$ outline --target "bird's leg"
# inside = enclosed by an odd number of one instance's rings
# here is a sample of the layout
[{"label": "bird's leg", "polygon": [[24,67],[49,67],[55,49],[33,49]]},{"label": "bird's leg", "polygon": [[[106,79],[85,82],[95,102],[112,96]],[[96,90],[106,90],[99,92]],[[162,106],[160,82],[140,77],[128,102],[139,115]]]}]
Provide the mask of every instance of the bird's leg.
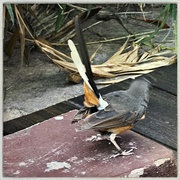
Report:
[{"label": "bird's leg", "polygon": [[112,156],[115,157],[116,157],[120,155],[123,156],[124,156],[135,154],[131,151],[135,150],[133,148],[128,151],[124,150],[124,152],[116,142],[115,140],[116,136],[116,134],[112,133],[110,136],[110,140],[114,145],[119,152],[118,154]]},{"label": "bird's leg", "polygon": [[116,136],[116,134],[112,133],[110,136],[110,140],[114,145],[117,149],[117,150],[122,152],[122,150],[118,144],[117,144],[115,140]]}]

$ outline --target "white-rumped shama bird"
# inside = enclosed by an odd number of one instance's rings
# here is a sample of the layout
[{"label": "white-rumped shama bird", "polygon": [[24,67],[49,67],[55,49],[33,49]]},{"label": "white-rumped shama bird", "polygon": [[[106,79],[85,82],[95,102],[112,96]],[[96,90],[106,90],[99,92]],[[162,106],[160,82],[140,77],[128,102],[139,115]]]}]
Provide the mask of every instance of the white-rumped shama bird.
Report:
[{"label": "white-rumped shama bird", "polygon": [[150,81],[145,78],[140,77],[135,79],[131,84],[128,90],[122,90],[113,92],[107,94],[102,97],[98,90],[96,85],[93,79],[93,74],[91,69],[89,57],[85,42],[79,21],[78,17],[76,15],[75,20],[75,26],[80,52],[80,57],[74,44],[72,40],[68,40],[68,44],[71,51],[71,57],[79,72],[79,73],[84,81],[84,105],[77,113],[74,117],[72,123],[78,122],[83,119],[83,121],[76,129],[77,131],[81,130],[85,130],[92,129],[101,133],[102,137],[104,135],[108,136],[108,138],[114,145],[120,153],[120,155],[128,155],[133,154],[132,149],[128,151],[124,150],[124,152],[120,147],[115,141],[116,135],[120,134],[132,128],[137,121],[145,119],[146,110],[149,100],[149,89],[151,85]]}]

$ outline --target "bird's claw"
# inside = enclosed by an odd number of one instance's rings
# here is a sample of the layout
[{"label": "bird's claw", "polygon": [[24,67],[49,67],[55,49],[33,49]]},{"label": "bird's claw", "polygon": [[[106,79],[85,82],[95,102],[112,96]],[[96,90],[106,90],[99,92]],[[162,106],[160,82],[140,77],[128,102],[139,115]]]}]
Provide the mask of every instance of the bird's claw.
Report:
[{"label": "bird's claw", "polygon": [[125,150],[121,152],[122,157],[123,156],[126,156],[134,154],[134,152],[131,152],[135,149],[133,148],[127,151]]},{"label": "bird's claw", "polygon": [[99,134],[95,135],[94,135],[89,138],[86,139],[86,141],[91,141],[92,142],[96,141],[103,140],[102,136]]},{"label": "bird's claw", "polygon": [[129,150],[127,150],[129,151],[125,150],[116,154],[111,155],[110,158],[114,158],[118,156],[126,156],[133,155],[134,154],[133,150],[135,149],[133,148]]}]

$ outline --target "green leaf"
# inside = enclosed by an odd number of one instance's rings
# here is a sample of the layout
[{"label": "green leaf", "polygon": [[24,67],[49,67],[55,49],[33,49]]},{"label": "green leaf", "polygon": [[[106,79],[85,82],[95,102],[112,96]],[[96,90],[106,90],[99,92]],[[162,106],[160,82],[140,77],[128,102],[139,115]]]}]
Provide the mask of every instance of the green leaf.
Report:
[{"label": "green leaf", "polygon": [[64,12],[66,8],[66,4],[62,4],[64,5],[59,5],[60,8],[59,11],[55,26],[55,32],[56,34],[62,25],[64,18]]},{"label": "green leaf", "polygon": [[177,5],[176,4],[172,4],[170,5],[170,9],[172,20],[174,20],[175,21],[177,17]]},{"label": "green leaf", "polygon": [[12,20],[12,24],[14,27],[14,14],[13,9],[11,4],[7,4],[5,5],[7,9],[10,16],[11,22]]},{"label": "green leaf", "polygon": [[166,4],[164,8],[160,13],[160,15],[155,19],[157,20],[162,18],[163,17],[161,24],[152,34],[147,37],[146,37],[139,42],[145,44],[145,42],[151,40],[159,31],[159,30],[163,28],[163,27],[166,23],[169,17],[170,13],[171,4],[167,4],[167,6]]},{"label": "green leaf", "polygon": [[88,4],[88,9],[87,7],[88,11],[85,19],[88,17],[93,7],[92,4]]}]

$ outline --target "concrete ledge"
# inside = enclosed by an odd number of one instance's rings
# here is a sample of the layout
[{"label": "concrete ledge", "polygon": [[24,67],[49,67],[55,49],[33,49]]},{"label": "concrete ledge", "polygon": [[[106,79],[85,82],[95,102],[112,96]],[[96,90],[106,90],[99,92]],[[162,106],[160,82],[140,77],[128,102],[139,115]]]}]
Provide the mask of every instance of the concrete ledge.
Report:
[{"label": "concrete ledge", "polygon": [[132,131],[125,132],[117,141],[123,149],[129,149],[132,147],[137,147],[134,151],[135,154],[130,156],[119,156],[115,158],[110,158],[115,152],[115,147],[110,142],[106,140],[94,142],[89,141],[92,135],[96,135],[94,131],[75,132],[74,125],[70,124],[73,116],[76,112],[76,109],[65,114],[60,115],[10,135],[5,136],[3,139],[3,162],[4,160],[3,169],[3,173],[5,177],[177,177],[177,171],[176,162],[172,151],[165,147]]}]

